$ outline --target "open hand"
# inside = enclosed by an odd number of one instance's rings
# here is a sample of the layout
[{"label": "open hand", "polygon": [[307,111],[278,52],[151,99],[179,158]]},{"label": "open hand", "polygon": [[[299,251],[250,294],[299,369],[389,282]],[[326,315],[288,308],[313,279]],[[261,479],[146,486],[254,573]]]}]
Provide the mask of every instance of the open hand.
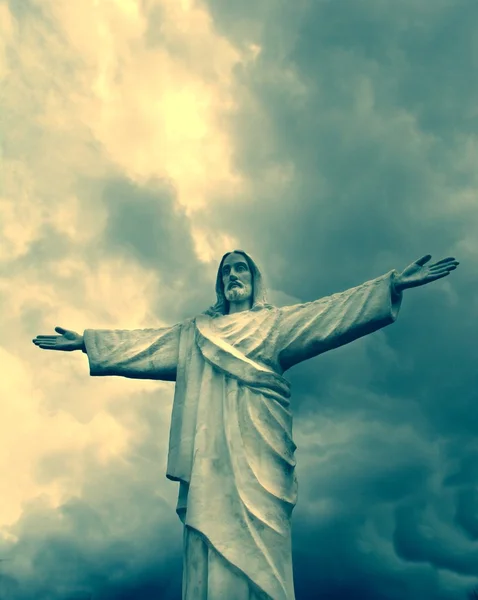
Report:
[{"label": "open hand", "polygon": [[446,258],[430,265],[426,265],[432,257],[429,254],[422,257],[411,264],[395,279],[395,287],[398,292],[408,288],[421,286],[449,275],[451,271],[456,269],[459,263],[455,258],[451,257]]},{"label": "open hand", "polygon": [[39,335],[31,341],[40,348],[44,349],[64,351],[71,351],[83,349],[83,336],[73,331],[59,327],[55,327],[55,331],[61,335]]}]

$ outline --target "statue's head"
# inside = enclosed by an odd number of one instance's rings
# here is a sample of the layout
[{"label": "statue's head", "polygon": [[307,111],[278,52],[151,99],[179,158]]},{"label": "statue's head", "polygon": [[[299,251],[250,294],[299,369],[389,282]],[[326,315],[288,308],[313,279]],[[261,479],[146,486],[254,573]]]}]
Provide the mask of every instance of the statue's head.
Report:
[{"label": "statue's head", "polygon": [[266,303],[266,293],[261,272],[250,256],[242,250],[235,250],[225,254],[220,261],[216,281],[216,287],[217,303],[205,312],[212,316],[228,314],[231,302],[248,302],[249,309],[254,310],[272,307]]}]

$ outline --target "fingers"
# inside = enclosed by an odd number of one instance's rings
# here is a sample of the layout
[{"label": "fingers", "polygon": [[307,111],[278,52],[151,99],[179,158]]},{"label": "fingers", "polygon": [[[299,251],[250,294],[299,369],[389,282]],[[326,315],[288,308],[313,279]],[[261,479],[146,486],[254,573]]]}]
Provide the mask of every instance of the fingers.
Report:
[{"label": "fingers", "polygon": [[56,347],[56,345],[42,343],[37,345],[40,349],[54,350],[58,350],[60,349]]},{"label": "fingers", "polygon": [[[36,344],[36,340],[40,340],[47,341],[57,340],[60,336],[56,335],[37,335],[32,341]],[[68,331],[67,330],[61,327],[58,326],[54,328],[56,332],[62,335],[66,333]]]},{"label": "fingers", "polygon": [[443,272],[450,272],[456,269],[456,266],[451,266],[446,268],[432,269],[429,270],[430,274],[437,274]]},{"label": "fingers", "polygon": [[430,273],[437,274],[435,273],[445,272],[449,272],[456,269],[459,263],[455,262],[455,263],[444,264],[438,265],[434,265],[429,268]]},{"label": "fingers", "polygon": [[453,257],[449,257],[442,259],[431,266],[433,266],[444,265],[448,263],[457,265],[460,263]]},{"label": "fingers", "polygon": [[32,340],[35,345],[43,349],[52,349],[56,348],[56,341],[54,340],[40,340],[36,339]]},{"label": "fingers", "polygon": [[[459,262],[453,257],[447,257],[438,261],[432,265],[430,265],[430,268],[441,266],[448,266],[455,265],[455,267],[459,265]],[[428,262],[431,258],[431,255],[428,254],[415,261],[415,264],[422,266]]]},{"label": "fingers", "polygon": [[32,340],[33,344],[37,346],[37,347],[44,348],[56,347],[57,343],[57,338],[58,340],[60,336],[38,336]]},{"label": "fingers", "polygon": [[428,254],[415,261],[415,264],[422,266],[428,262],[431,258],[431,256],[432,255]]},{"label": "fingers", "polygon": [[40,348],[47,349],[52,349],[57,348],[57,342],[61,336],[38,336],[32,340],[33,344]]},{"label": "fingers", "polygon": [[447,276],[450,275],[450,271],[445,271],[447,272],[434,273],[432,274],[427,278],[430,282]]}]

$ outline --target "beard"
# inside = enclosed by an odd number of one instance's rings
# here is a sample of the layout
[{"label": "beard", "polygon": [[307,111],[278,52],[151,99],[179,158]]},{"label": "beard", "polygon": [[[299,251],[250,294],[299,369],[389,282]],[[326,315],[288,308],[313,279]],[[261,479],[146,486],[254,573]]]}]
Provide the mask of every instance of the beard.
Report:
[{"label": "beard", "polygon": [[228,302],[238,302],[246,300],[250,297],[250,290],[245,286],[235,286],[225,291],[225,296]]}]

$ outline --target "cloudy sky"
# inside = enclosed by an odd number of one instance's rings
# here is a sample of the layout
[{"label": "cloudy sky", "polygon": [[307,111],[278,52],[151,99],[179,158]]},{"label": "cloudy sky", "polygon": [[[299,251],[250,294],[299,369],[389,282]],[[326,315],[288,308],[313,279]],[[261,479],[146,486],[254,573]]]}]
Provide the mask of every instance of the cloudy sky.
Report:
[{"label": "cloudy sky", "polygon": [[111,378],[90,378],[85,355],[44,352],[33,346],[31,337],[52,332],[55,325],[73,329],[153,327],[176,323],[212,304],[215,269],[223,252],[238,247],[249,251],[265,272],[272,302],[281,305],[308,301],[351,287],[430,253],[435,260],[454,255],[462,264],[449,278],[405,293],[399,320],[389,328],[291,369],[300,498],[294,514],[294,562],[297,599],[463,600],[478,583],[478,78],[477,0],[294,0],[0,0],[1,154],[0,221],[0,599],[5,600],[103,600],[180,600],[182,527],[174,511],[178,486],[164,478],[174,384]]}]

